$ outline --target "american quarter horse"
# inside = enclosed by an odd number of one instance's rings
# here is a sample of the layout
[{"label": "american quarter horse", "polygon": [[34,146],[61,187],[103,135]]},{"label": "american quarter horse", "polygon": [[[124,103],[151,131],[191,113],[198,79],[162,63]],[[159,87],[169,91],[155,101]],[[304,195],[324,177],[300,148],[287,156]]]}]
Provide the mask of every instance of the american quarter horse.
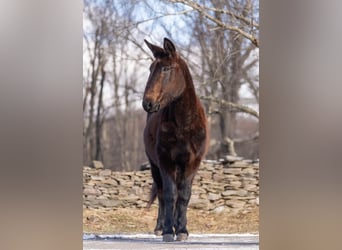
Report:
[{"label": "american quarter horse", "polygon": [[151,198],[149,207],[158,196],[159,206],[157,222],[155,229],[156,235],[163,235],[163,241],[174,241],[175,233],[177,242],[188,239],[187,220],[186,213],[191,194],[192,183],[201,161],[207,149],[208,139],[208,132],[205,114],[198,97],[196,96],[192,78],[186,62],[179,56],[173,43],[169,39],[164,38],[163,48],[152,44],[145,40],[155,59],[150,67],[150,73],[145,90],[142,103],[144,110],[148,113],[144,135],[145,150],[150,163],[153,180]]}]

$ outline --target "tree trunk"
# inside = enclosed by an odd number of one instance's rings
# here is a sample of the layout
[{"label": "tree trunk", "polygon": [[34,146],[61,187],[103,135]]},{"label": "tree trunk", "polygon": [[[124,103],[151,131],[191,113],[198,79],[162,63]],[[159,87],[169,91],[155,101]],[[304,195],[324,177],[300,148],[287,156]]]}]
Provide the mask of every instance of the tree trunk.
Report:
[{"label": "tree trunk", "polygon": [[102,125],[101,118],[102,101],[103,95],[103,89],[106,73],[104,69],[105,63],[102,63],[101,67],[101,71],[100,90],[98,100],[97,112],[96,121],[96,132],[95,130],[96,143],[95,160],[99,160],[98,161],[102,160],[101,140],[102,128],[101,123]]}]

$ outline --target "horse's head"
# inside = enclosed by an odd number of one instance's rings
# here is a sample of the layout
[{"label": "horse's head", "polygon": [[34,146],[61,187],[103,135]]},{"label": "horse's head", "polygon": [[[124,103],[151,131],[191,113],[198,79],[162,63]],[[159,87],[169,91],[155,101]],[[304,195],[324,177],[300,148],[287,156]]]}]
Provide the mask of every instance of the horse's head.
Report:
[{"label": "horse's head", "polygon": [[174,44],[168,39],[164,37],[164,48],[159,47],[148,42],[149,41],[144,40],[147,45],[152,52],[155,59],[150,67],[150,73],[145,90],[142,104],[145,111],[150,113],[155,112],[162,108],[163,108],[182,94],[185,88],[185,80],[183,72],[179,62],[181,60],[176,52]]}]

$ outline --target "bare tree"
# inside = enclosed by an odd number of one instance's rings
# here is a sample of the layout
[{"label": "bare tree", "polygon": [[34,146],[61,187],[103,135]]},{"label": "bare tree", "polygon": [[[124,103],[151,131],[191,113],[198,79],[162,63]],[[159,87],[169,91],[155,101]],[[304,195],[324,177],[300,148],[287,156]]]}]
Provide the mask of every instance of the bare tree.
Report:
[{"label": "bare tree", "polygon": [[[133,40],[130,36],[130,29],[134,29],[130,20],[130,16],[134,7],[133,1],[122,5],[117,5],[116,1],[97,2],[95,1],[86,1],[84,10],[87,18],[88,28],[84,38],[87,49],[86,55],[89,59],[85,76],[84,81],[85,88],[83,106],[85,122],[84,145],[84,163],[88,164],[93,160],[100,160],[104,162],[106,166],[118,170],[130,170],[135,169],[138,161],[143,161],[141,155],[138,151],[137,136],[127,124],[139,122],[132,115],[135,111],[134,103],[137,99],[136,94],[140,92],[136,88],[138,65],[139,61],[136,57],[144,53],[142,52],[131,54],[133,44],[128,41]],[[131,149],[135,147],[135,151]]]},{"label": "bare tree", "polygon": [[88,154],[86,154],[87,159],[85,160],[87,161],[95,159],[95,154],[94,156],[95,149],[94,124],[95,102],[97,91],[97,86],[99,78],[99,75],[101,68],[104,68],[103,61],[104,54],[102,48],[101,50],[101,45],[103,41],[103,34],[101,29],[97,28],[95,31],[94,42],[93,48],[90,47],[88,42],[88,49],[90,60],[90,69],[91,75],[89,81],[88,79],[84,80],[90,82],[86,85],[90,86],[87,88],[84,103],[84,110],[86,107],[86,105],[88,94],[90,94],[87,127],[85,127],[85,149]]},{"label": "bare tree", "polygon": [[101,65],[101,71],[100,88],[98,102],[97,107],[96,126],[95,136],[96,138],[96,145],[95,160],[102,160],[101,140],[102,119],[101,118],[101,111],[103,108],[103,90],[106,73],[104,67],[105,69],[105,61],[103,60],[100,65]]}]

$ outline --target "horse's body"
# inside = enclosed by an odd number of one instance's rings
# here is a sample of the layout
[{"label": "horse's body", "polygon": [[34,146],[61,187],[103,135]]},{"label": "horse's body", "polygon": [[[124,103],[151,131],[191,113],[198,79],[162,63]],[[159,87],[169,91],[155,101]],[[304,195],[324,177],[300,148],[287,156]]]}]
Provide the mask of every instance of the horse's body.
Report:
[{"label": "horse's body", "polygon": [[155,59],[150,68],[150,75],[146,87],[143,100],[143,107],[148,113],[144,136],[145,150],[151,165],[152,176],[154,180],[150,205],[157,196],[159,203],[159,209],[157,223],[155,230],[156,235],[163,234],[163,241],[173,241],[175,232],[178,240],[187,239],[188,233],[186,226],[187,222],[186,211],[190,199],[192,182],[202,159],[206,151],[208,136],[206,119],[204,111],[196,94],[189,70],[184,60],[179,57],[174,46],[171,41],[165,38],[163,48],[151,44],[144,40],[154,55]]}]

